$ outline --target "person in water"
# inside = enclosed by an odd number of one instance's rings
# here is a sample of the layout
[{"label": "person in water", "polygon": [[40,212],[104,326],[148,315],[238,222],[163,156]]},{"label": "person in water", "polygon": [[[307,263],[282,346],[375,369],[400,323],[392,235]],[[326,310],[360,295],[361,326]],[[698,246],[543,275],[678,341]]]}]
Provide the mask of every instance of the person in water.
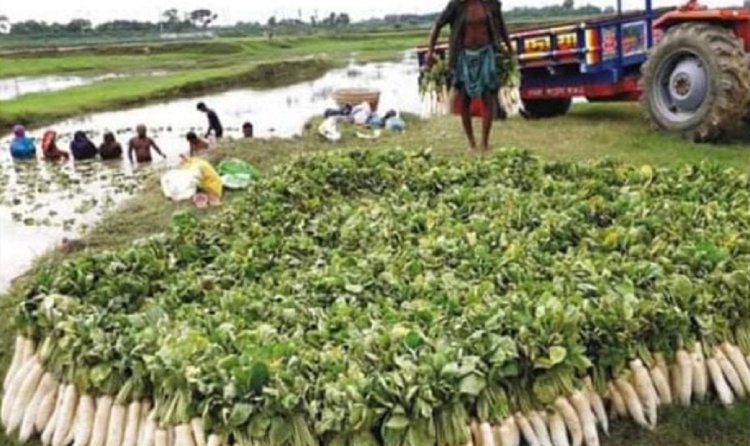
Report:
[{"label": "person in water", "polygon": [[190,155],[192,156],[196,153],[200,151],[209,149],[210,147],[208,142],[198,137],[196,133],[191,131],[186,136],[187,141],[189,142],[190,150]]},{"label": "person in water", "polygon": [[223,128],[221,123],[217,114],[214,110],[208,108],[205,103],[202,102],[197,104],[197,109],[202,112],[206,114],[208,119],[208,129],[204,137],[207,138],[213,133],[213,134],[217,139],[221,139],[223,136]]},{"label": "person in water", "polygon": [[103,141],[99,149],[99,153],[102,160],[114,160],[122,158],[123,150],[121,144],[116,140],[115,135],[111,132],[106,132],[104,135]]},{"label": "person in water", "polygon": [[511,55],[513,50],[502,12],[502,6],[499,0],[450,0],[444,11],[440,14],[431,32],[427,57],[428,67],[434,63],[434,50],[441,31],[446,25],[450,25],[449,64],[451,86],[462,99],[462,124],[471,149],[475,150],[477,146],[472,124],[470,105],[473,99],[479,97],[483,103],[481,152],[486,153],[489,149],[489,138],[495,113],[496,97],[500,87],[497,63],[497,52],[504,45],[506,51]]},{"label": "person in water", "polygon": [[26,135],[26,129],[21,125],[16,125],[13,130],[13,134],[14,136],[10,144],[10,152],[12,157],[16,159],[33,159],[36,155],[36,146],[34,140]]},{"label": "person in water", "polygon": [[56,140],[57,138],[57,133],[52,130],[48,130],[43,134],[41,145],[43,155],[45,160],[50,161],[55,161],[62,160],[67,161],[70,157],[69,153],[58,148]]},{"label": "person in water", "polygon": [[73,140],[70,144],[70,149],[74,159],[77,160],[86,160],[95,158],[98,154],[98,150],[94,144],[83,131],[75,131]]},{"label": "person in water", "polygon": [[254,137],[254,129],[253,124],[249,122],[245,122],[242,127],[243,137],[246,138],[250,139]]},{"label": "person in water", "polygon": [[166,159],[166,155],[162,152],[153,139],[147,136],[147,130],[145,125],[138,125],[136,129],[137,131],[137,136],[133,137],[129,142],[128,158],[131,163],[133,163],[133,151],[136,155],[136,159],[138,163],[146,163],[152,161],[151,149],[155,150],[162,158]]}]

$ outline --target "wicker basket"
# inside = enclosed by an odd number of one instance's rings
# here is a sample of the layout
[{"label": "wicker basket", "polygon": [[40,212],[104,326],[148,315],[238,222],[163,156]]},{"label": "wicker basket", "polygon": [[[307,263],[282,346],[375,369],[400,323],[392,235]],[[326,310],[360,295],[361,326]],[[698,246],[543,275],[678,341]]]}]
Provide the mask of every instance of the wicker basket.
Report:
[{"label": "wicker basket", "polygon": [[352,88],[350,89],[340,89],[333,92],[333,98],[339,107],[342,107],[346,105],[356,106],[364,102],[368,102],[370,105],[373,111],[377,110],[380,98],[380,91],[365,89],[358,89]]}]

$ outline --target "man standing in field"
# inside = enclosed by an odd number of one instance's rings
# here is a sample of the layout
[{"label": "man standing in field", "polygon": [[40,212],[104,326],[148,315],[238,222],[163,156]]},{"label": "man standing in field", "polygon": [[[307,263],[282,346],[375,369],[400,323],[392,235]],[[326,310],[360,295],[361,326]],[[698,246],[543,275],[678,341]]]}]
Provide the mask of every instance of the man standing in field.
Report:
[{"label": "man standing in field", "polygon": [[147,130],[145,125],[138,125],[136,129],[137,132],[137,136],[131,139],[129,143],[128,157],[131,164],[133,163],[133,151],[136,155],[136,159],[138,163],[146,163],[152,161],[151,149],[153,148],[159,155],[166,159],[166,156],[156,144],[154,140],[147,136]]},{"label": "man standing in field", "polygon": [[509,54],[513,51],[506,25],[502,13],[502,6],[499,0],[451,0],[438,18],[430,37],[427,63],[430,67],[434,61],[434,50],[441,31],[447,24],[451,27],[449,53],[450,85],[462,100],[462,123],[471,149],[475,150],[477,146],[472,124],[470,106],[473,98],[481,97],[483,104],[481,153],[486,153],[489,149],[489,140],[495,108],[497,94],[500,87],[497,64],[497,52],[504,45]]},{"label": "man standing in field", "polygon": [[223,136],[223,128],[217,114],[214,110],[208,108],[205,103],[202,102],[197,105],[197,109],[207,115],[209,126],[204,138],[208,138],[212,132],[217,139],[221,139]]}]

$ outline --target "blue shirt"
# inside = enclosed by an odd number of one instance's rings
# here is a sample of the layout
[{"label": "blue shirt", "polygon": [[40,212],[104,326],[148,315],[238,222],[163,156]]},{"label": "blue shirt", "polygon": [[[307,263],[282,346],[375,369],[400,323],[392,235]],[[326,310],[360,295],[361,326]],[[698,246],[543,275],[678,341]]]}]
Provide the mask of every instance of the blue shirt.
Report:
[{"label": "blue shirt", "polygon": [[11,157],[19,159],[25,159],[34,158],[36,149],[35,143],[33,139],[28,137],[24,137],[20,138],[14,138],[11,142],[10,147]]}]

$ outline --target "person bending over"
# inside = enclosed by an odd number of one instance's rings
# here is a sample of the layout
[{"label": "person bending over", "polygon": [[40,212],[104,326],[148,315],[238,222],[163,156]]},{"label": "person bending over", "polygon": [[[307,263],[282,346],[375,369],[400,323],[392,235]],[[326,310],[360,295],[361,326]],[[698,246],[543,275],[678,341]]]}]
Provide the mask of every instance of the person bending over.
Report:
[{"label": "person bending over", "polygon": [[73,157],[76,161],[92,159],[96,157],[98,153],[96,146],[93,143],[83,131],[75,131],[73,139],[70,144],[70,149]]},{"label": "person bending over", "polygon": [[212,134],[218,139],[223,138],[223,128],[221,123],[217,114],[214,110],[208,108],[205,103],[202,102],[197,104],[197,109],[202,112],[206,114],[208,119],[208,129],[204,137],[207,138]]},{"label": "person bending over", "polygon": [[194,156],[197,152],[209,149],[210,147],[208,142],[198,137],[196,133],[191,131],[186,136],[187,141],[189,142],[190,150],[190,156]]},{"label": "person bending over", "polygon": [[123,150],[121,144],[116,140],[115,136],[112,132],[108,132],[104,134],[104,138],[102,143],[99,149],[100,157],[104,160],[114,160],[122,158]]}]

